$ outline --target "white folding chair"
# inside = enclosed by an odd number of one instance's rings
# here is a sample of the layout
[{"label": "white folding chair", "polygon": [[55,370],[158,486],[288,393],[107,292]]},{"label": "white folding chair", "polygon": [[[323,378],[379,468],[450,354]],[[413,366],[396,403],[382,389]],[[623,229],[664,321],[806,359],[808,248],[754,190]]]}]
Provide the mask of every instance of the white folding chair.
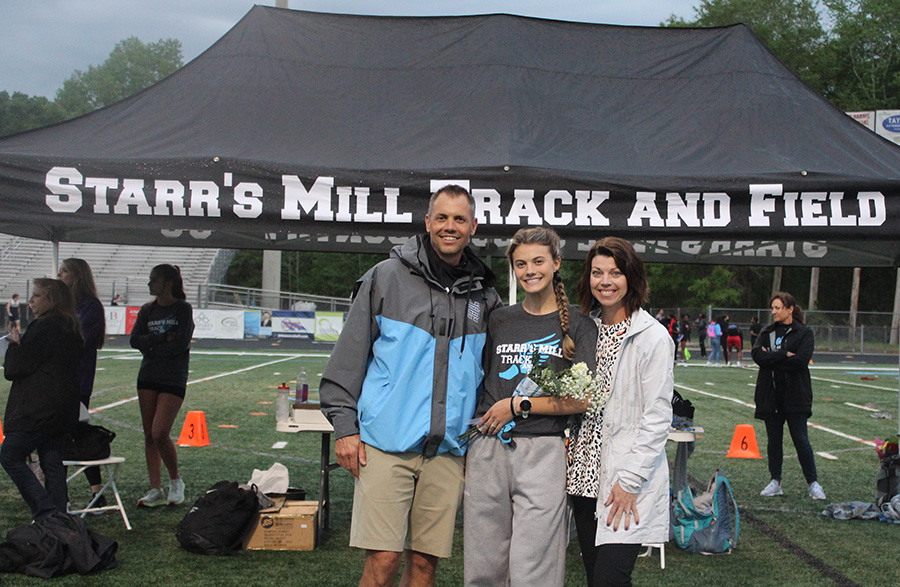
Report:
[{"label": "white folding chair", "polygon": [[[66,479],[68,484],[90,466],[99,466],[104,468],[107,480],[84,509],[69,510],[69,514],[81,514],[82,519],[88,513],[111,511],[119,511],[128,530],[132,529],[116,485],[116,476],[120,467],[126,460],[122,457],[110,457],[105,459],[85,461],[63,461],[63,466],[79,468]],[[112,491],[116,504],[99,507],[93,507],[99,497],[105,493],[108,488]]]},{"label": "white folding chair", "polygon": [[643,544],[642,546],[646,547],[647,550],[643,553],[638,555],[641,557],[646,557],[651,556],[654,548],[658,548],[660,551],[660,565],[661,569],[665,569],[665,543],[655,543],[653,544]]}]

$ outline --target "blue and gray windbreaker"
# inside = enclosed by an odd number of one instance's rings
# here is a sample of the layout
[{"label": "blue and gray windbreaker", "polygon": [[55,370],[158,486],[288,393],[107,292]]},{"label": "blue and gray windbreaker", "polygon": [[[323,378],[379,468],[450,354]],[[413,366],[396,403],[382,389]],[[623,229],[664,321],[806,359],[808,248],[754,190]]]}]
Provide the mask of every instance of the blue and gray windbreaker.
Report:
[{"label": "blue and gray windbreaker", "polygon": [[428,235],[421,235],[393,248],[389,258],[375,266],[360,278],[352,307],[322,378],[320,392],[323,411],[334,427],[337,439],[359,433],[363,442],[386,452],[416,452],[429,456],[446,452],[458,455],[465,454],[456,439],[466,430],[473,414],[483,378],[482,353],[485,342],[489,311],[501,304],[498,294],[489,284],[493,277],[488,268],[467,248],[464,253],[473,272],[446,290],[432,275],[424,247],[428,246]]}]

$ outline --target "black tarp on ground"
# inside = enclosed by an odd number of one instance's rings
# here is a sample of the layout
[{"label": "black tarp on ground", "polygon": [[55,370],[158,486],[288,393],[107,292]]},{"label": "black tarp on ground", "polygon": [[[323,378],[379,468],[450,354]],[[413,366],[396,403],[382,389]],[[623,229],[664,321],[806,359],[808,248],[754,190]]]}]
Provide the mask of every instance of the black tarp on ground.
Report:
[{"label": "black tarp on ground", "polygon": [[778,62],[744,26],[710,29],[673,29],[580,24],[501,15],[428,18],[371,17],[321,14],[256,6],[208,51],[168,78],[130,99],[75,120],[0,140],[0,231],[33,238],[72,241],[240,248],[377,249],[421,229],[430,189],[449,180],[469,185],[479,203],[478,244],[492,251],[520,226],[547,222],[565,237],[570,256],[579,257],[578,244],[612,233],[643,242],[649,259],[660,261],[828,265],[895,265],[900,251],[900,148],[875,135],[813,93]]}]

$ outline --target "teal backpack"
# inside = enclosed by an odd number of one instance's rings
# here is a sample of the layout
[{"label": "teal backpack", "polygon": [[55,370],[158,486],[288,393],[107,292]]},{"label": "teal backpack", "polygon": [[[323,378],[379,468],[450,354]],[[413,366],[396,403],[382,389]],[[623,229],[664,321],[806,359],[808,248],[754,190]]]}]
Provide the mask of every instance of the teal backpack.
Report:
[{"label": "teal backpack", "polygon": [[739,527],[739,513],[730,484],[722,470],[717,470],[705,493],[695,496],[689,486],[678,492],[673,506],[672,521],[675,542],[679,547],[690,552],[709,554],[727,554],[737,546]]}]

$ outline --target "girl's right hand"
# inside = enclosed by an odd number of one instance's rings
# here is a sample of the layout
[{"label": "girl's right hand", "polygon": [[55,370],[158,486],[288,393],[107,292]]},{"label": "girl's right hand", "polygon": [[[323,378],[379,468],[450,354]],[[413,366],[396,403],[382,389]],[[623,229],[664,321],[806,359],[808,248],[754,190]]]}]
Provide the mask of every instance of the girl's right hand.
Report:
[{"label": "girl's right hand", "polygon": [[515,418],[511,410],[511,403],[509,399],[500,399],[482,416],[477,425],[482,434],[491,435],[496,434],[505,425]]}]

